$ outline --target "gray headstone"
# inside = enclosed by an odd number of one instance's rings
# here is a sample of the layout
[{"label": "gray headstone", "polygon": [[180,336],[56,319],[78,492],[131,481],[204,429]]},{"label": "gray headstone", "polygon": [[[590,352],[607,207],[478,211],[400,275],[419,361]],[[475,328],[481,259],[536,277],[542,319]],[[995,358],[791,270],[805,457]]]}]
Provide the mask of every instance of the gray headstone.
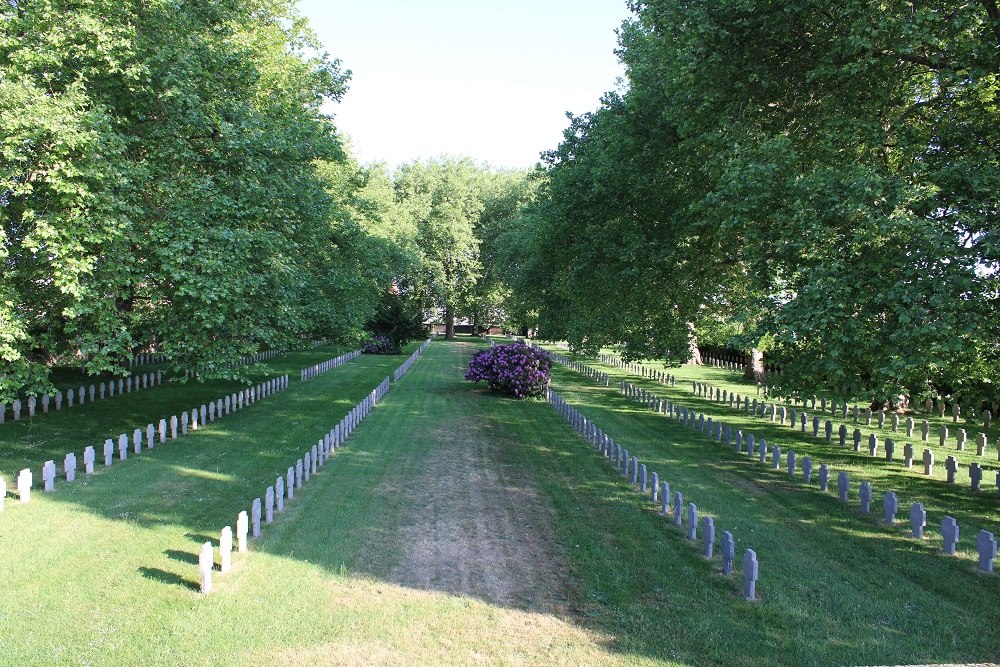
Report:
[{"label": "gray headstone", "polygon": [[967,433],[965,429],[957,429],[956,437],[957,451],[964,451],[965,445],[967,441]]},{"label": "gray headstone", "polygon": [[924,449],[922,459],[924,467],[924,475],[933,475],[934,455],[932,451],[928,449]]},{"label": "gray headstone", "polygon": [[132,439],[134,452],[137,454],[141,454],[142,446],[142,431],[138,428],[134,430]]},{"label": "gray headstone", "polygon": [[790,477],[794,478],[796,467],[796,455],[795,451],[789,451],[787,458],[788,469],[788,473]]},{"label": "gray headstone", "polygon": [[828,444],[830,444],[832,440],[833,424],[830,420],[826,420],[824,427],[825,439]]},{"label": "gray headstone", "polygon": [[960,530],[956,520],[952,517],[946,515],[941,522],[941,532],[943,540],[943,552],[947,554],[955,554],[956,550],[956,546],[960,535]]},{"label": "gray headstone", "polygon": [[983,456],[987,447],[987,437],[985,433],[979,432],[976,437],[976,446],[977,456]]},{"label": "gray headstone", "polygon": [[926,513],[923,507],[922,503],[917,502],[912,505],[910,509],[911,533],[914,538],[923,538],[923,530],[926,525]]},{"label": "gray headstone", "polygon": [[904,446],[904,465],[908,468],[912,468],[914,452],[913,447],[911,443],[906,443]]},{"label": "gray headstone", "polygon": [[231,569],[231,560],[233,545],[233,532],[231,526],[227,526],[222,529],[220,536],[220,572],[225,573]]},{"label": "gray headstone", "polygon": [[30,501],[31,489],[33,482],[33,476],[30,469],[22,469],[17,478],[17,486],[19,497],[19,502],[23,504]]},{"label": "gray headstone", "polygon": [[884,409],[879,411],[877,418],[879,429],[884,428],[885,424],[886,414]]},{"label": "gray headstone", "polygon": [[735,551],[735,545],[733,536],[730,531],[724,531],[722,535],[721,544],[721,550],[722,568],[723,574],[727,576],[731,575]]},{"label": "gray headstone", "polygon": [[978,562],[978,567],[981,572],[992,573],[994,568],[993,561],[996,557],[998,552],[998,546],[993,534],[985,530],[980,530],[977,536],[976,542],[976,546],[979,557]]},{"label": "gray headstone", "polygon": [[652,474],[650,487],[651,491],[651,501],[654,505],[659,501],[659,478],[658,473],[654,471]]},{"label": "gray headstone", "polygon": [[814,415],[812,419],[812,434],[814,437],[818,437],[819,430],[820,426],[820,421],[819,417]]},{"label": "gray headstone", "polygon": [[858,406],[854,406],[852,412],[853,420],[856,425],[859,421],[860,417],[860,410]]},{"label": "gray headstone", "polygon": [[958,403],[954,403],[952,406],[952,414],[953,422],[957,423],[960,417],[961,409]]},{"label": "gray headstone", "polygon": [[252,536],[259,539],[261,530],[262,508],[262,503],[260,498],[255,498],[252,502],[251,518],[252,532]]},{"label": "gray headstone", "polygon": [[688,531],[688,539],[692,541],[697,539],[698,514],[697,507],[694,503],[688,503],[687,509]]},{"label": "gray headstone", "polygon": [[890,462],[893,461],[895,445],[894,441],[890,438],[887,438],[885,442],[885,459]]},{"label": "gray headstone", "polygon": [[839,442],[839,447],[846,447],[846,439],[848,432],[847,425],[841,424],[838,430]]},{"label": "gray headstone", "polygon": [[294,498],[295,484],[295,472],[294,467],[289,467],[286,474],[286,480],[285,484],[287,496],[287,499],[290,500]]},{"label": "gray headstone", "polygon": [[88,446],[84,451],[84,462],[85,474],[89,475],[94,473],[95,455],[95,451],[93,446]]},{"label": "gray headstone", "polygon": [[75,453],[67,453],[64,459],[64,473],[67,481],[71,482],[75,480],[75,475],[77,466],[77,462]]},{"label": "gray headstone", "polygon": [[247,551],[247,540],[249,529],[249,519],[246,511],[245,510],[238,513],[237,527],[236,531],[237,535],[238,553],[244,553]]},{"label": "gray headstone", "polygon": [[285,489],[285,480],[283,476],[278,476],[274,485],[275,493],[275,500],[276,508],[279,513],[284,511]]},{"label": "gray headstone", "polygon": [[824,492],[828,491],[829,475],[829,469],[827,464],[821,464],[819,471],[819,480],[820,490]]},{"label": "gray headstone", "polygon": [[643,494],[647,492],[647,466],[641,463],[639,471],[639,482],[640,490]]},{"label": "gray headstone", "polygon": [[873,414],[871,409],[870,407],[866,409],[865,416],[865,424],[870,427],[872,419],[872,414]]},{"label": "gray headstone", "polygon": [[710,559],[714,556],[714,540],[715,536],[714,525],[714,521],[712,517],[704,517],[702,523],[703,557]]},{"label": "gray headstone", "polygon": [[913,417],[907,417],[905,422],[906,426],[906,434],[907,438],[912,438],[914,433],[915,423]]},{"label": "gray headstone", "polygon": [[147,424],[146,435],[147,448],[150,449],[154,448],[155,434],[155,428],[153,424]]},{"label": "gray headstone", "polygon": [[45,493],[50,493],[54,491],[54,484],[56,473],[56,467],[54,461],[50,460],[44,463],[42,470],[42,475],[44,487],[43,486]]},{"label": "gray headstone", "polygon": [[926,420],[921,421],[921,441],[927,442],[929,438],[930,426],[929,422]]},{"label": "gray headstone", "polygon": [[948,434],[948,427],[945,425],[941,425],[939,429],[939,444],[942,448],[946,445]]},{"label": "gray headstone", "polygon": [[758,563],[756,553],[751,549],[747,549],[745,553],[743,565],[744,573],[744,597],[748,600],[753,600],[757,597],[755,593],[758,576]]},{"label": "gray headstone", "polygon": [[883,502],[884,522],[889,525],[895,524],[896,518],[896,514],[898,510],[898,502],[895,492],[889,491],[883,496]]},{"label": "gray headstone", "polygon": [[674,495],[674,522],[676,526],[681,526],[683,519],[683,496],[681,492],[675,490]]},{"label": "gray headstone", "polygon": [[803,479],[806,484],[809,484],[811,481],[811,476],[813,467],[811,459],[809,456],[804,457],[802,464]]},{"label": "gray headstone", "polygon": [[869,437],[868,444],[868,448],[870,456],[876,456],[878,449],[878,437],[873,433]]},{"label": "gray headstone", "polygon": [[859,452],[862,436],[860,429],[855,429],[853,433],[853,448],[855,452]]},{"label": "gray headstone", "polygon": [[861,508],[863,513],[871,513],[872,488],[870,482],[865,481],[861,483],[859,490],[859,497]]},{"label": "gray headstone", "polygon": [[979,463],[973,462],[969,468],[969,474],[972,491],[979,491],[981,482],[983,475],[983,471]]},{"label": "gray headstone", "polygon": [[781,465],[781,451],[779,445],[773,445],[771,449],[772,449],[772,467],[776,470],[780,469]]},{"label": "gray headstone", "polygon": [[840,502],[847,503],[849,498],[849,477],[847,472],[842,471],[838,473],[838,489]]},{"label": "gray headstone", "polygon": [[201,594],[209,594],[212,590],[212,574],[214,566],[214,554],[211,542],[205,542],[202,546],[199,556],[200,590]]},{"label": "gray headstone", "polygon": [[891,413],[891,429],[893,432],[897,431],[899,424],[899,417],[897,413]]},{"label": "gray headstone", "polygon": [[669,511],[670,493],[670,487],[668,481],[661,481],[660,501],[662,505],[661,511],[665,515],[667,515]]},{"label": "gray headstone", "polygon": [[119,459],[122,460],[126,460],[128,453],[128,436],[125,434],[120,434],[118,441]]},{"label": "gray headstone", "polygon": [[948,456],[945,463],[946,477],[947,483],[954,484],[956,481],[956,475],[959,466],[956,459],[952,456]]}]

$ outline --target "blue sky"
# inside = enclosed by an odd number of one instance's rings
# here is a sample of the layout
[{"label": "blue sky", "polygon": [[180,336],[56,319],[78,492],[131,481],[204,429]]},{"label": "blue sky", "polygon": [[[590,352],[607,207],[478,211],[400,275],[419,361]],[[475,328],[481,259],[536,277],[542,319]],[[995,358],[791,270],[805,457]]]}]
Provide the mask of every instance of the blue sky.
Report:
[{"label": "blue sky", "polygon": [[350,138],[353,153],[362,162],[382,161],[391,165],[442,155],[464,155],[496,167],[533,167],[541,151],[557,147],[567,123],[566,110],[578,114],[598,108],[600,95],[615,88],[623,70],[613,52],[617,44],[615,31],[630,14],[623,0],[396,0],[363,2],[356,0],[300,0],[299,6],[329,53],[354,73],[344,102],[330,107],[340,130]]}]

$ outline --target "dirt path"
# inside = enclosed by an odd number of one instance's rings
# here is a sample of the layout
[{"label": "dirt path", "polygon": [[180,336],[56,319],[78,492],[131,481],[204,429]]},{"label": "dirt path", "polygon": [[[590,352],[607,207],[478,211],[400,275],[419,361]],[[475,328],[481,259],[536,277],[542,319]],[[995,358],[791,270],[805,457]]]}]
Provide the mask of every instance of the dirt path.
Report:
[{"label": "dirt path", "polygon": [[[432,448],[423,470],[402,489],[405,499],[403,519],[397,535],[401,557],[388,577],[396,583],[413,588],[467,595],[504,606],[549,613],[566,613],[572,583],[553,535],[554,512],[524,470],[508,462],[510,448],[519,446],[508,438],[499,425],[484,424],[475,418],[454,418],[438,425],[429,442],[419,444]],[[466,392],[463,397],[455,396],[454,401],[480,400]]]}]

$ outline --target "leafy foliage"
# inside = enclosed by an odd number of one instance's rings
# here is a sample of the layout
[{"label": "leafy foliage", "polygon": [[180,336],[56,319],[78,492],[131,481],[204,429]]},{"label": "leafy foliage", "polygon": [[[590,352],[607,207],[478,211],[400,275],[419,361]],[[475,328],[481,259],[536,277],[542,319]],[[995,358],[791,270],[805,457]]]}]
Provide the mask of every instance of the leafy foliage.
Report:
[{"label": "leafy foliage", "polygon": [[498,345],[474,353],[464,377],[473,382],[485,381],[489,389],[519,399],[544,396],[550,378],[551,362],[548,353],[541,349],[527,346],[521,343]]}]

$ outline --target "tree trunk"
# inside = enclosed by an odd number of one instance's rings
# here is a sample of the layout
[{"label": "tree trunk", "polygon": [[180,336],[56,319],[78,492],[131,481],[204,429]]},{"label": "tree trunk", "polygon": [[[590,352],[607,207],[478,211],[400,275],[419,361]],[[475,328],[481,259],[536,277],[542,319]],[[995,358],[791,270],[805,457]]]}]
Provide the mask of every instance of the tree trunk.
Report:
[{"label": "tree trunk", "polygon": [[744,379],[756,382],[764,382],[764,374],[763,353],[754,347],[747,356],[744,377]]},{"label": "tree trunk", "polygon": [[454,313],[451,307],[449,305],[445,310],[445,338],[452,341],[455,337],[454,324]]},{"label": "tree trunk", "polygon": [[697,336],[695,330],[694,324],[689,322],[687,325],[689,330],[689,341],[690,363],[697,365],[702,365],[702,360],[700,351],[698,345]]}]

